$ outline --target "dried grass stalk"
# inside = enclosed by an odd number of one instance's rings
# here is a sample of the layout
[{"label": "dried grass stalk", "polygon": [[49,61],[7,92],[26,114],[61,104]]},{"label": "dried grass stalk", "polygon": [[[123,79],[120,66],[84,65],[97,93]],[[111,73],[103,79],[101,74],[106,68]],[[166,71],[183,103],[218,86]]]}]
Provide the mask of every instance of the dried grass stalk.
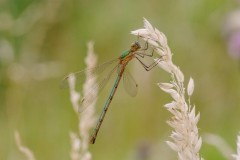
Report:
[{"label": "dried grass stalk", "polygon": [[233,155],[234,159],[236,160],[240,160],[240,133],[237,138],[237,154]]},{"label": "dried grass stalk", "polygon": [[[70,99],[74,110],[78,116],[79,120],[79,133],[70,132],[71,146],[71,150],[70,155],[72,160],[91,160],[92,158],[91,154],[88,150],[89,133],[90,129],[94,126],[96,119],[94,115],[95,111],[94,109],[96,104],[96,100],[90,104],[85,104],[83,105],[88,105],[88,108],[81,114],[80,115],[78,111],[80,107],[80,105],[81,95],[75,89],[75,79],[74,74],[70,75],[68,79],[70,92]],[[85,60],[86,66],[87,64],[87,69],[93,68],[96,66],[97,62],[97,58],[93,50],[93,42],[89,42],[88,45],[88,54]],[[86,72],[86,80],[83,86],[83,96],[86,94],[90,87],[91,88],[96,82],[96,80],[94,75],[88,72],[87,74]],[[93,93],[97,95],[97,92]]]},{"label": "dried grass stalk", "polygon": [[20,152],[22,152],[27,158],[27,160],[36,160],[34,155],[32,151],[27,147],[22,144],[20,135],[18,131],[15,131],[14,135],[15,137],[15,141],[18,148]]},{"label": "dried grass stalk", "polygon": [[174,129],[171,134],[172,141],[167,141],[167,143],[178,155],[178,160],[200,160],[201,158],[199,154],[199,151],[201,147],[202,141],[201,137],[198,134],[198,129],[197,124],[200,117],[200,112],[195,116],[195,106],[190,105],[190,97],[193,93],[194,87],[194,83],[192,78],[190,78],[187,89],[187,93],[189,98],[188,101],[185,98],[184,76],[181,70],[173,63],[172,58],[172,54],[167,42],[167,39],[165,35],[157,29],[152,26],[145,18],[144,21],[144,28],[139,29],[131,32],[133,34],[141,38],[154,48],[155,52],[159,54],[161,60],[155,59],[159,63],[159,67],[169,73],[172,79],[169,83],[158,83],[158,86],[165,92],[171,95],[173,101],[167,104],[165,104],[165,108],[173,115],[167,123]]}]

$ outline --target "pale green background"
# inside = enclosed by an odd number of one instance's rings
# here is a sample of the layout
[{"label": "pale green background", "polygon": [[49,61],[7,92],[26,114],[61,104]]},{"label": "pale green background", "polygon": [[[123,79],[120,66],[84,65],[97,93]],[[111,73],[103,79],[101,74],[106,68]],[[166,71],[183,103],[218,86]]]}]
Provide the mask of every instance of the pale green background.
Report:
[{"label": "pale green background", "polygon": [[[240,7],[237,2],[226,0],[179,0],[120,1],[104,0],[100,1],[66,0],[0,0],[0,35],[1,47],[5,47],[6,56],[0,60],[0,160],[24,160],[25,158],[17,149],[14,139],[14,131],[19,130],[23,141],[34,153],[38,160],[64,160],[69,159],[70,146],[69,131],[77,131],[77,118],[71,107],[68,90],[59,90],[59,83],[64,75],[69,72],[84,69],[84,58],[86,54],[86,43],[90,40],[95,41],[95,50],[101,63],[119,56],[122,51],[126,50],[136,37],[130,35],[130,31],[143,27],[143,17],[147,18],[153,25],[166,34],[171,49],[174,54],[173,61],[183,70],[187,84],[190,75],[195,80],[195,91],[191,100],[201,114],[199,125],[200,136],[210,132],[221,136],[236,151],[236,137],[240,128],[239,121],[240,105],[240,71],[237,60],[232,59],[227,52],[225,41],[222,32],[223,25],[228,12]],[[176,159],[176,155],[165,143],[172,130],[166,123],[172,115],[162,106],[171,101],[171,98],[157,87],[156,82],[167,82],[170,78],[160,67],[147,74],[136,62],[128,66],[139,83],[139,94],[134,98],[128,97],[121,84],[111,105],[104,122],[95,145],[91,145],[90,149],[94,159],[101,160],[112,159],[116,160],[131,159],[137,159],[140,149],[146,147],[150,159]],[[206,159],[225,159],[215,148],[204,142],[200,154]],[[54,61],[52,75],[42,79],[35,79],[39,75],[50,72],[46,67]],[[110,90],[109,86],[99,99],[97,108],[101,109],[106,97],[105,93]],[[25,22],[19,21],[20,17],[26,17]],[[41,14],[45,14],[41,19]],[[18,79],[14,82],[14,77]]]}]

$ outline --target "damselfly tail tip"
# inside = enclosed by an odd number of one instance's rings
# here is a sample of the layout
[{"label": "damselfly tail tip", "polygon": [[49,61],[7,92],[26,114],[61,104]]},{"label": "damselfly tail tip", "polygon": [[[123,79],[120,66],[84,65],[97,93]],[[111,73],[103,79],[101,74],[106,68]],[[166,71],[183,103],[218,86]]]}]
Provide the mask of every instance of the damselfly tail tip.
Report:
[{"label": "damselfly tail tip", "polygon": [[94,144],[96,139],[95,137],[91,137],[89,141],[90,144]]}]

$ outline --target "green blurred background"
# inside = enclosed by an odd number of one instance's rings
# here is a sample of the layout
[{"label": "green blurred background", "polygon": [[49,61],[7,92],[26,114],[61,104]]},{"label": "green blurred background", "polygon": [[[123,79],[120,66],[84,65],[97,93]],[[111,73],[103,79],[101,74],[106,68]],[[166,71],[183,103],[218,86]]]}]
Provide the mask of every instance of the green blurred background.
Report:
[{"label": "green blurred background", "polygon": [[[86,44],[89,40],[95,41],[95,51],[98,57],[99,63],[118,57],[122,51],[126,50],[136,38],[129,32],[143,26],[143,17],[147,18],[153,25],[166,34],[171,49],[174,54],[173,60],[184,72],[186,83],[191,75],[195,82],[195,91],[191,100],[201,114],[199,125],[200,134],[211,133],[221,136],[235,151],[236,145],[236,137],[240,128],[239,124],[240,116],[240,71],[238,59],[231,58],[227,52],[226,42],[224,38],[223,28],[226,16],[230,11],[240,8],[240,4],[235,1],[223,0],[180,0],[119,1],[105,0],[100,1],[66,0],[0,0],[0,121],[0,160],[24,160],[25,158],[17,149],[14,139],[14,131],[19,130],[23,143],[31,148],[38,160],[64,160],[69,159],[70,146],[69,131],[77,131],[77,118],[71,106],[68,90],[59,90],[59,83],[66,73],[85,68],[84,60],[87,51]],[[156,82],[166,82],[170,80],[169,75],[159,68],[147,73],[139,64],[134,62],[128,65],[139,85],[138,95],[134,98],[128,97],[121,84],[110,107],[98,137],[96,144],[89,147],[94,159],[102,160],[111,159],[117,160],[130,159],[139,159],[143,153],[147,155],[148,159],[176,159],[176,154],[170,150],[166,143],[172,130],[166,123],[172,115],[162,106],[172,99],[157,87]],[[214,147],[204,142],[200,154],[206,159],[225,159],[222,154]],[[97,107],[101,109],[106,97],[100,96]],[[106,92],[111,88],[107,87]]]}]

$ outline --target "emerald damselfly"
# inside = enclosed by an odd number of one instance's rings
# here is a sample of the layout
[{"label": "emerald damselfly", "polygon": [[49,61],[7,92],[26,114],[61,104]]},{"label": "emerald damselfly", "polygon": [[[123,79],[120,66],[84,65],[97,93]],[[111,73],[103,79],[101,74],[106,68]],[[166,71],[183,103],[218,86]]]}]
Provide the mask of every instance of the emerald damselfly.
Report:
[{"label": "emerald damselfly", "polygon": [[154,62],[149,65],[147,65],[141,60],[147,56],[148,57],[153,57],[154,49],[153,49],[151,53],[147,53],[146,50],[148,50],[148,45],[147,41],[143,49],[138,41],[137,41],[133,43],[132,44],[129,50],[124,51],[118,58],[104,63],[98,66],[91,69],[85,69],[78,72],[72,73],[67,76],[62,80],[66,82],[68,78],[72,75],[81,78],[87,72],[91,72],[91,74],[101,74],[105,69],[109,68],[109,66],[113,65],[112,69],[95,85],[91,87],[87,93],[84,96],[81,101],[81,108],[79,108],[79,112],[81,112],[85,109],[86,105],[90,104],[96,97],[95,90],[102,90],[114,73],[117,73],[115,81],[107,99],[104,106],[99,119],[96,125],[90,138],[89,143],[90,143],[94,144],[98,133],[103,121],[107,111],[110,105],[116,91],[118,87],[119,83],[123,76],[123,81],[125,89],[126,89],[127,93],[132,96],[136,96],[138,86],[136,82],[130,74],[126,69],[126,67],[131,60],[135,58],[136,59],[137,59],[146,71],[149,71],[155,67],[161,59],[161,57],[156,59]]}]

